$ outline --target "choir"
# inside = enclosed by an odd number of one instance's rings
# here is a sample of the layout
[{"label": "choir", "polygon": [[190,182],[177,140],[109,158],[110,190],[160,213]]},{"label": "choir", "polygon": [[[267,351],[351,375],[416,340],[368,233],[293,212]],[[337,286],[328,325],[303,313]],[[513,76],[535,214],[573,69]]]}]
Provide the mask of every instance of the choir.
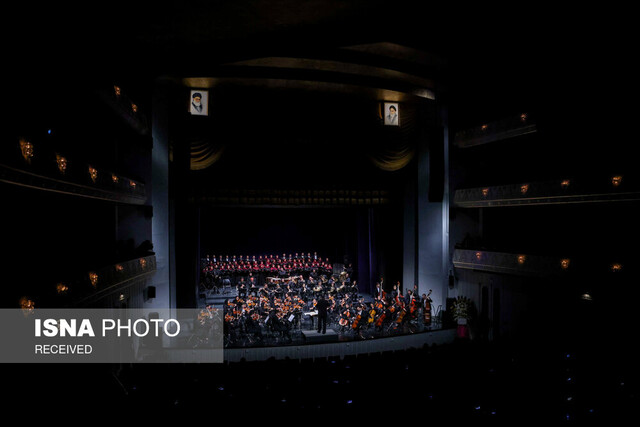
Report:
[{"label": "choir", "polygon": [[276,255],[272,254],[268,255],[249,256],[239,255],[225,256],[207,255],[202,262],[202,281],[208,289],[217,288],[226,285],[235,286],[243,279],[251,286],[263,286],[267,276],[273,276],[281,278],[297,275],[301,275],[306,279],[313,276],[316,280],[320,275],[333,275],[333,265],[328,258],[322,259],[316,252],[312,253],[301,253]]}]

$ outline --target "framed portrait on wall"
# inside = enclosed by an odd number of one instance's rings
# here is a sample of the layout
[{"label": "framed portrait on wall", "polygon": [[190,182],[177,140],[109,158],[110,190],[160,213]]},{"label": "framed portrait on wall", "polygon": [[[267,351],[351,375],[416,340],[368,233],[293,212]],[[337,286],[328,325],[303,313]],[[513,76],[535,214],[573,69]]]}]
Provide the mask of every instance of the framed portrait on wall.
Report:
[{"label": "framed portrait on wall", "polygon": [[191,90],[190,95],[190,113],[193,115],[208,116],[208,91],[204,90],[199,90]]},{"label": "framed portrait on wall", "polygon": [[390,126],[399,126],[399,110],[398,103],[388,102],[384,102],[384,109],[383,113],[384,117],[384,124]]}]

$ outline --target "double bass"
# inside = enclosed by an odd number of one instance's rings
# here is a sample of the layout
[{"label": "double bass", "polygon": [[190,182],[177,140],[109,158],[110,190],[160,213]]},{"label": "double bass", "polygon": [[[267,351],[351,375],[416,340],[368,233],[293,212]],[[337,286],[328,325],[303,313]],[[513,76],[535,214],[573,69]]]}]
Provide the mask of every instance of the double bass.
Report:
[{"label": "double bass", "polygon": [[423,321],[425,325],[430,325],[431,323],[431,303],[432,301],[430,297],[432,290],[429,290],[429,291],[426,297],[423,302]]}]

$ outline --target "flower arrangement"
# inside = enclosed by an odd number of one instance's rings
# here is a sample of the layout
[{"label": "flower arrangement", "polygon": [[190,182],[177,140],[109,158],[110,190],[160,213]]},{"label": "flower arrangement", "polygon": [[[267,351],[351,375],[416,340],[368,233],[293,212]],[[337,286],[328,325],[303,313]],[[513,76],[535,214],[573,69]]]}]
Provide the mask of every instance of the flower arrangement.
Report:
[{"label": "flower arrangement", "polygon": [[452,315],[454,319],[459,321],[463,319],[465,320],[469,319],[470,315],[471,308],[473,303],[468,297],[462,296],[458,296],[453,303],[452,308]]}]

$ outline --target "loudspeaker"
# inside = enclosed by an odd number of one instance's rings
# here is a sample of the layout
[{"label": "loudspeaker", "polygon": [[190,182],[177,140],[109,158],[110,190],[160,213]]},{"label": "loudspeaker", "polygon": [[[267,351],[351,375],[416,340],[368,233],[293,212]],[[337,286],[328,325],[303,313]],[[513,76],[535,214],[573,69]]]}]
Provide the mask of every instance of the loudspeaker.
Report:
[{"label": "loudspeaker", "polygon": [[156,296],[156,287],[154,286],[148,286],[146,289],[146,295],[147,299],[155,298]]}]

